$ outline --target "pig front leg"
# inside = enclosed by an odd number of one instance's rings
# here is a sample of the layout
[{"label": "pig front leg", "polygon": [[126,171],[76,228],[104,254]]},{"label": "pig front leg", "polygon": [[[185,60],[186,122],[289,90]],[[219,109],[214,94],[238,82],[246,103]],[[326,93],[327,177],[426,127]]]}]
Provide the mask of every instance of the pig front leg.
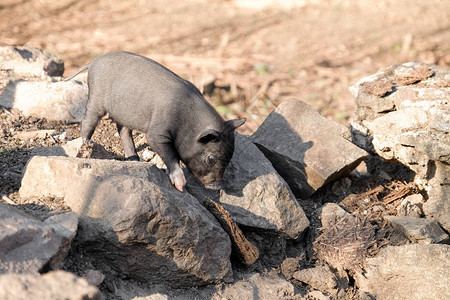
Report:
[{"label": "pig front leg", "polygon": [[179,164],[179,157],[177,152],[170,140],[166,137],[149,135],[147,133],[147,138],[149,143],[154,151],[159,154],[161,158],[167,166],[171,182],[179,192],[183,192],[186,181],[184,174],[180,165]]},{"label": "pig front leg", "polygon": [[117,124],[117,128],[120,135],[126,158],[131,161],[139,161],[139,157],[137,154],[135,147],[134,141],[132,135],[132,130],[119,124]]}]

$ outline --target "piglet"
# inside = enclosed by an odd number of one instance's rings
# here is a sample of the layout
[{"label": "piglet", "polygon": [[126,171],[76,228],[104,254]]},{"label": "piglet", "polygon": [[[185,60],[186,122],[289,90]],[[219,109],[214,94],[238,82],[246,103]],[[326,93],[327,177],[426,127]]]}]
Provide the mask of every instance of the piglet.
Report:
[{"label": "piglet", "polygon": [[132,129],[145,133],[150,147],[161,156],[167,167],[171,182],[179,191],[183,191],[186,180],[179,162],[182,160],[194,175],[209,189],[220,189],[220,184],[224,171],[234,152],[234,130],[245,123],[245,119],[239,119],[224,121],[214,108],[207,102],[196,87],[160,64],[148,58],[128,52],[115,52],[100,56],[81,68],[73,75],[64,80],[70,80],[84,70],[89,69],[88,76],[89,97],[86,107],[86,112],[82,121],[80,134],[83,139],[90,140],[99,121],[106,113],[116,124],[120,135],[126,158],[130,160],[139,160],[132,136]]}]

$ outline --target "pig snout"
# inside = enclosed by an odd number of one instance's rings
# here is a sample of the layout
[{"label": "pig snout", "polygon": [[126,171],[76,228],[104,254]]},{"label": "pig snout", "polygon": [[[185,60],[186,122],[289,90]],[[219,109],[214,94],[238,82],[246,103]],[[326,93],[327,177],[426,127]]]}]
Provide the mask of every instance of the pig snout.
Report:
[{"label": "pig snout", "polygon": [[204,176],[200,176],[198,177],[206,189],[214,190],[218,190],[222,189],[222,187],[221,183],[223,174],[219,174],[219,175],[211,173]]}]

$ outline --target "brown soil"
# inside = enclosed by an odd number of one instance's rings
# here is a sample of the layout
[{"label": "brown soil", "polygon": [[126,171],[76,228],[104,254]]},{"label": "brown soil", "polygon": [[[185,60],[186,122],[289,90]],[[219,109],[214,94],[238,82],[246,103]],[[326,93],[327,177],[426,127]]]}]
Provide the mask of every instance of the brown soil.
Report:
[{"label": "brown soil", "polygon": [[355,109],[355,103],[347,88],[357,80],[389,65],[412,61],[436,63],[447,68],[450,64],[450,2],[440,0],[422,1],[418,0],[348,1],[331,0],[313,1],[309,4],[291,8],[271,7],[264,9],[250,9],[237,6],[238,0],[191,1],[137,0],[130,1],[106,0],[55,0],[49,1],[27,0],[4,0],[0,6],[0,45],[32,45],[54,52],[65,60],[66,76],[99,55],[111,51],[126,50],[153,58],[199,86],[213,76],[216,80],[214,89],[208,91],[207,97],[226,118],[244,116],[249,119],[241,133],[253,132],[274,107],[288,97],[294,96],[308,102],[327,117],[346,124]]},{"label": "brown soil", "polygon": [[[373,74],[380,68],[409,61],[433,63],[446,67],[450,67],[450,2],[437,0],[425,1],[416,0],[350,1],[326,0],[288,9],[273,7],[262,9],[241,8],[232,0],[151,1],[85,0],[4,0],[0,5],[0,45],[27,45],[39,47],[55,53],[65,61],[66,77],[98,55],[111,51],[125,50],[141,54],[157,60],[201,88],[207,98],[225,118],[246,117],[248,121],[239,131],[248,134],[254,132],[271,110],[288,97],[296,97],[310,103],[324,116],[347,125],[357,106],[347,88],[362,77]],[[79,136],[79,124],[69,124],[32,117],[25,117],[17,111],[0,108],[0,201],[14,204],[41,219],[68,209],[60,199],[21,199],[18,194],[23,169],[34,147],[59,145]],[[399,173],[397,168],[373,163],[367,166],[373,174],[369,177],[351,177],[351,187],[343,189],[333,183],[318,191],[311,201],[300,201],[311,221],[311,229],[306,238],[308,261],[314,263],[312,243],[319,234],[320,223],[315,211],[324,202],[337,202],[354,214],[372,217],[371,223],[376,225],[384,213],[395,212],[395,207],[406,194],[417,191],[405,181],[405,173]],[[124,155],[114,124],[109,119],[102,119],[92,139],[102,145],[112,154]],[[68,269],[81,273],[92,266],[73,257],[68,258]],[[116,282],[123,282],[117,278],[103,284],[102,291],[113,298]],[[135,141],[141,152],[147,145],[142,135],[135,135]],[[20,133],[31,131],[41,132],[28,138]],[[419,70],[413,79],[430,75]],[[41,130],[55,130],[49,134]]]}]

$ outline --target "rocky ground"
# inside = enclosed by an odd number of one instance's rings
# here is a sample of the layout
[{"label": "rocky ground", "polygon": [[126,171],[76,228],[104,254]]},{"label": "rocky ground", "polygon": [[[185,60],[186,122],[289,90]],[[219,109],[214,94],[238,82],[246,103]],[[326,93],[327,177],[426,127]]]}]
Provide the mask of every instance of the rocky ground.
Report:
[{"label": "rocky ground", "polygon": [[[240,133],[253,134],[274,108],[291,96],[302,99],[327,118],[350,128],[351,115],[355,113],[351,124],[353,141],[371,154],[354,172],[336,178],[320,187],[313,194],[302,198],[296,190],[296,198],[311,225],[298,240],[285,239],[269,230],[255,230],[253,225],[241,225],[244,234],[259,250],[259,261],[247,267],[234,256],[231,260],[235,285],[222,284],[179,289],[162,284],[147,285],[108,267],[102,266],[86,250],[86,241],[76,236],[60,268],[89,279],[89,283],[99,287],[106,299],[232,299],[246,296],[266,299],[325,299],[368,299],[369,295],[393,295],[402,300],[419,282],[427,286],[430,299],[441,298],[440,289],[427,284],[441,281],[448,270],[442,269],[448,257],[448,227],[448,199],[445,194],[448,183],[448,98],[449,76],[437,66],[408,69],[393,67],[355,84],[351,95],[347,90],[350,85],[382,68],[407,61],[430,63],[449,68],[448,6],[441,1],[427,3],[400,1],[379,1],[375,6],[369,1],[313,1],[290,9],[276,8],[247,9],[239,1],[177,2],[153,1],[151,5],[143,1],[126,2],[94,1],[10,1],[0,6],[2,43],[6,45],[29,44],[50,50],[64,60],[67,76],[99,54],[120,49],[141,53],[160,61],[187,79],[192,80],[225,118],[247,117],[248,121]],[[39,195],[24,197],[19,194],[25,166],[34,148],[63,146],[79,136],[79,120],[54,121],[42,116],[25,116],[19,109],[0,106],[0,202],[12,205],[42,221],[74,210],[63,197]],[[120,162],[123,152],[115,125],[107,118],[103,118],[92,139]],[[387,265],[395,278],[409,277],[390,286],[382,277],[381,265]],[[0,88],[2,102],[8,95],[6,86],[13,78],[2,68]],[[141,156],[148,146],[143,135],[135,134],[135,142]],[[419,272],[407,268],[411,262],[404,257],[413,257]],[[252,169],[252,157],[241,161],[242,166]],[[421,282],[421,272],[431,274],[426,283]],[[19,11],[30,11],[19,20],[16,16]],[[437,266],[427,261],[426,257],[436,257]],[[31,75],[24,80],[42,80]],[[405,291],[398,291],[392,286],[403,286]],[[426,88],[434,88],[434,95],[426,92]],[[419,106],[427,115],[417,113]],[[79,19],[88,20],[81,27]],[[92,299],[96,291],[89,290]],[[277,229],[286,232],[281,224]]]},{"label": "rocky ground", "polygon": [[[379,228],[387,227],[381,216],[390,212],[395,212],[400,200],[405,195],[419,191],[415,185],[405,181],[410,175],[408,171],[388,164],[384,167],[380,167],[380,161],[375,162],[367,162],[373,173],[369,176],[366,169],[360,170],[362,175],[356,173],[323,188],[307,200],[299,200],[308,218],[311,222],[311,227],[303,242],[291,244],[286,251],[277,250],[276,241],[260,241],[260,246],[266,251],[261,251],[261,259],[254,266],[244,267],[236,261],[236,278],[242,277],[251,272],[268,272],[272,270],[281,274],[285,251],[297,257],[302,252],[301,265],[312,267],[317,260],[317,253],[313,250],[312,243],[319,234],[318,229],[321,225],[317,209],[325,202],[339,203],[349,211],[361,216],[367,216]],[[55,197],[42,197],[22,198],[18,193],[21,183],[22,173],[34,147],[53,147],[65,144],[79,135],[79,124],[69,124],[32,117],[24,117],[18,110],[2,108],[1,115],[1,129],[6,135],[2,141],[4,149],[0,154],[0,161],[2,170],[0,187],[2,196],[2,202],[14,205],[42,221],[53,215],[62,213],[70,210],[63,200]],[[133,296],[150,293],[149,287],[133,281],[123,279],[120,275],[109,277],[99,286],[107,299],[128,299]],[[108,119],[103,119],[99,125],[93,139],[118,156],[122,155],[120,140],[116,133],[115,125]],[[65,260],[63,268],[76,274],[82,276],[96,264],[83,254],[83,251],[74,240],[71,252]],[[160,287],[155,289],[164,294],[184,294],[193,299],[197,296],[204,295],[202,291],[178,291]],[[377,238],[381,246],[391,243],[387,238],[392,232],[384,231]],[[346,297],[357,297],[357,291],[349,289]],[[296,280],[299,289],[306,293],[309,289]],[[371,254],[376,254],[378,245],[373,247]],[[142,144],[140,154],[145,150],[147,144]],[[400,244],[408,242],[404,238],[400,238]],[[107,270],[99,270],[107,275]],[[386,206],[386,199],[391,200]],[[139,141],[140,136],[134,140]]]}]

